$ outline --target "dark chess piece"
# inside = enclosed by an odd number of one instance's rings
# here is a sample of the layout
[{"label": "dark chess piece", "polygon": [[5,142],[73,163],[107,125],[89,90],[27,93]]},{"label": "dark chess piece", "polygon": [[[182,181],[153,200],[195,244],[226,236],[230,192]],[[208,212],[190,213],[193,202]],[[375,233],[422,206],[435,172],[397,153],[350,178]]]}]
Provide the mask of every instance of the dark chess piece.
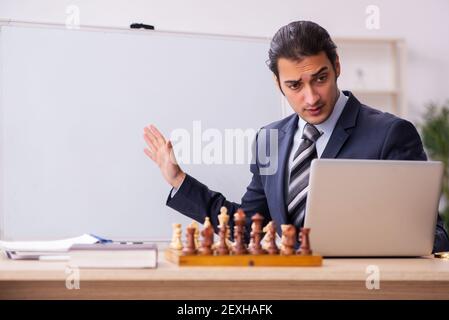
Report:
[{"label": "dark chess piece", "polygon": [[196,228],[191,226],[188,226],[186,229],[186,244],[182,250],[183,254],[188,255],[193,255],[197,253],[197,250],[195,244],[195,232]]},{"label": "dark chess piece", "polygon": [[240,255],[247,254],[249,250],[247,250],[244,238],[245,227],[246,223],[246,218],[245,214],[242,209],[238,209],[236,213],[234,215],[234,240],[235,242],[233,248],[233,253],[236,255]]},{"label": "dark chess piece", "polygon": [[279,254],[279,250],[276,243],[276,227],[274,222],[270,221],[265,227],[262,231],[266,232],[265,241],[265,248],[269,255],[277,255]]},{"label": "dark chess piece", "polygon": [[250,241],[248,245],[248,251],[251,252],[252,252],[254,245],[254,233],[253,231],[255,226],[254,225],[254,221],[251,226],[251,230],[252,230],[250,233]]},{"label": "dark chess piece", "polygon": [[281,255],[290,255],[294,254],[294,247],[296,243],[296,229],[294,225],[289,224],[287,225],[282,225],[281,228],[282,228]]},{"label": "dark chess piece", "polygon": [[299,240],[301,243],[300,248],[296,251],[297,254],[306,256],[308,255],[312,255],[312,251],[311,249],[309,236],[310,232],[310,229],[308,228],[301,228],[300,231],[299,236]]},{"label": "dark chess piece", "polygon": [[213,243],[214,233],[213,227],[209,224],[210,225],[205,225],[204,229],[201,232],[202,239],[201,244],[201,248],[200,246],[199,253],[202,255],[212,255],[213,252],[212,247]]},{"label": "dark chess piece", "polygon": [[258,213],[257,213],[253,215],[251,219],[253,223],[252,224],[252,232],[251,230],[252,238],[252,242],[250,246],[249,245],[249,250],[251,254],[258,255],[265,254],[266,252],[262,247],[261,243],[263,230],[262,232],[262,226],[264,217]]}]

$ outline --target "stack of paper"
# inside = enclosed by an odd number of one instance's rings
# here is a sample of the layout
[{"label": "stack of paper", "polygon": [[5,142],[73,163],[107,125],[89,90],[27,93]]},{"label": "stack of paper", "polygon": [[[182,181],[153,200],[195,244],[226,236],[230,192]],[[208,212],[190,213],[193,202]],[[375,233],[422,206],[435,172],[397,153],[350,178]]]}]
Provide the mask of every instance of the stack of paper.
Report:
[{"label": "stack of paper", "polygon": [[69,260],[69,256],[68,252],[71,247],[76,244],[89,244],[110,242],[110,240],[106,240],[96,236],[88,234],[85,234],[77,237],[59,240],[47,241],[0,241],[0,249],[4,250],[8,258],[16,260]]}]

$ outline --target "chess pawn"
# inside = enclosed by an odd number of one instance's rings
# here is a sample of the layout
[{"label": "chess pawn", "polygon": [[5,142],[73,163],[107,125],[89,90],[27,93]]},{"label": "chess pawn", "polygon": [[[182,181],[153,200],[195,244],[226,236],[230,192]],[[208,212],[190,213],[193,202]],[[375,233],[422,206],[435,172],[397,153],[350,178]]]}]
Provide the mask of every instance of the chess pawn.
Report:
[{"label": "chess pawn", "polygon": [[300,231],[299,236],[299,240],[301,244],[299,249],[298,249],[296,253],[300,255],[312,255],[312,251],[310,245],[310,241],[309,236],[310,232],[310,228],[301,228]]},{"label": "chess pawn", "polygon": [[246,223],[246,218],[245,214],[242,209],[238,209],[236,213],[234,215],[234,240],[233,253],[237,255],[240,255],[247,254],[247,250],[244,238],[245,227]]},{"label": "chess pawn", "polygon": [[292,255],[294,252],[294,248],[296,240],[296,229],[293,225],[289,224],[287,225],[283,224],[285,225],[281,225],[282,232],[282,236],[281,255]]},{"label": "chess pawn", "polygon": [[195,228],[191,226],[188,226],[186,229],[186,244],[182,250],[183,254],[188,255],[193,255],[197,253],[197,250],[195,246],[195,241],[194,236],[195,232]]},{"label": "chess pawn", "polygon": [[266,233],[265,239],[265,243],[264,248],[270,255],[275,255],[279,254],[279,250],[276,243],[276,229],[274,221],[270,221],[265,227],[262,231]]},{"label": "chess pawn", "polygon": [[229,215],[227,213],[227,208],[223,206],[220,209],[220,214],[218,215],[219,225],[227,225],[229,221]]},{"label": "chess pawn", "polygon": [[170,244],[170,248],[176,250],[182,250],[183,248],[182,242],[181,238],[182,234],[181,224],[177,223],[173,223],[175,224],[172,224],[173,230],[172,240]]},{"label": "chess pawn", "polygon": [[251,237],[252,243],[250,247],[249,248],[250,253],[255,255],[266,254],[265,250],[261,247],[262,235],[263,231],[262,230],[263,218],[264,220],[263,216],[258,213],[257,213],[252,216]]},{"label": "chess pawn", "polygon": [[210,219],[211,218],[207,217],[206,216],[204,224],[204,228],[212,227],[212,225],[210,221]]},{"label": "chess pawn", "polygon": [[213,251],[212,249],[214,233],[213,227],[209,224],[208,226],[205,222],[205,227],[201,232],[202,239],[201,246],[198,252],[202,255],[212,255]]}]

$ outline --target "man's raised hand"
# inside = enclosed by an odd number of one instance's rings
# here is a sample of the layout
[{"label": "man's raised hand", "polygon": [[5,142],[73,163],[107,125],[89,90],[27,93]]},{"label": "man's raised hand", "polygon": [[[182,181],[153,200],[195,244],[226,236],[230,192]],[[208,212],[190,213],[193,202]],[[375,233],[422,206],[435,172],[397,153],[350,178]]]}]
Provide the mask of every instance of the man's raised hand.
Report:
[{"label": "man's raised hand", "polygon": [[165,139],[158,129],[153,125],[145,126],[143,136],[148,148],[144,148],[144,153],[157,164],[160,169],[163,176],[167,182],[175,188],[179,188],[186,175],[181,169],[178,164],[175,157],[171,141]]}]

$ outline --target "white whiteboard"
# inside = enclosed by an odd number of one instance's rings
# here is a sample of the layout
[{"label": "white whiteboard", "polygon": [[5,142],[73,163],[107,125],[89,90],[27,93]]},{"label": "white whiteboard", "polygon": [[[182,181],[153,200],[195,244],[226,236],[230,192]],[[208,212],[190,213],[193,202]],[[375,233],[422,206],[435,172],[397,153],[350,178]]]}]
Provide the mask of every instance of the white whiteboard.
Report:
[{"label": "white whiteboard", "polygon": [[[163,179],[158,168],[144,153],[143,128],[150,123],[156,124],[167,137],[173,129],[184,128],[191,132],[193,121],[200,120],[202,127],[223,130],[227,128],[258,128],[282,117],[281,99],[266,64],[269,41],[265,39],[156,32],[104,30],[70,30],[60,27],[10,25],[1,27],[0,38],[1,204],[1,237],[8,240],[53,239],[92,233],[112,238],[168,239],[171,235],[171,222],[186,223],[190,220],[164,205],[170,188]],[[231,201],[239,202],[250,180],[249,165],[192,165],[183,165],[185,170],[214,190],[221,191]]]}]

